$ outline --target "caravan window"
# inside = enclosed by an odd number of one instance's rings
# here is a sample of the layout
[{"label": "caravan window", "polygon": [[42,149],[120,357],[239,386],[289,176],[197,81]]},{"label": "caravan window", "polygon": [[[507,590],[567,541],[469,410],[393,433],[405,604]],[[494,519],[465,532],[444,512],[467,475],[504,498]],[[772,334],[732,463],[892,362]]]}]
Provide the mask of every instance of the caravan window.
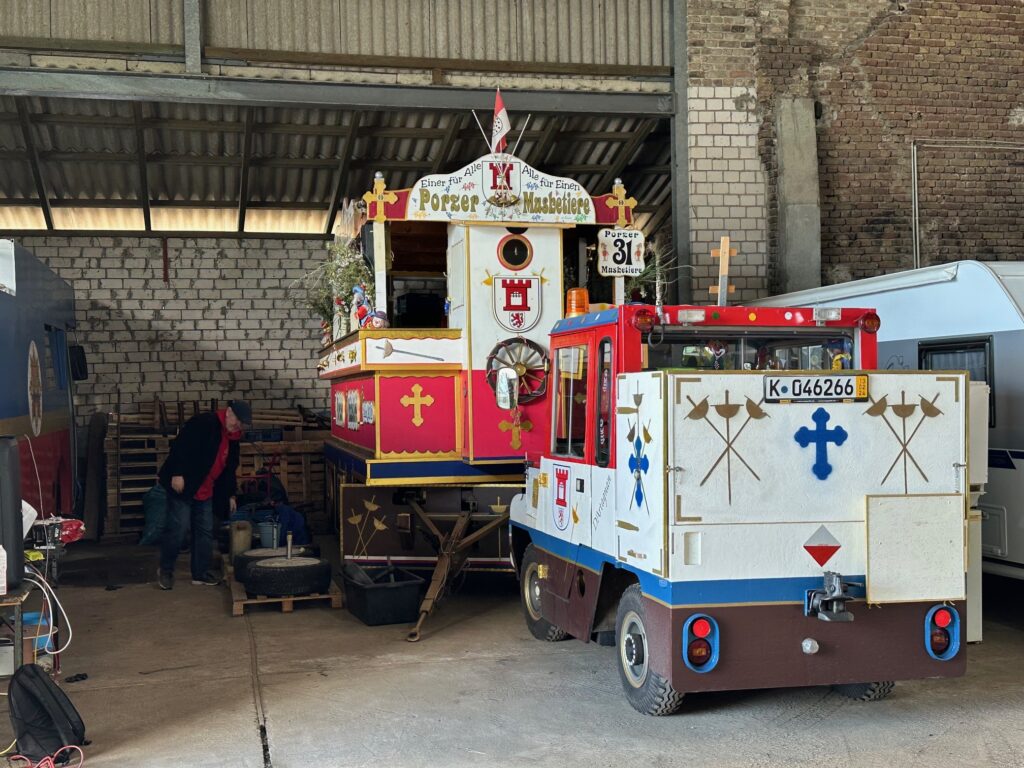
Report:
[{"label": "caravan window", "polygon": [[808,330],[795,331],[760,329],[749,332],[701,328],[690,330],[657,330],[645,336],[645,369],[736,370],[840,370],[853,368],[854,352],[852,333],[846,329]]},{"label": "caravan window", "polygon": [[968,371],[971,381],[986,382],[990,387],[989,410],[989,428],[995,427],[995,391],[992,364],[991,340],[987,338],[923,343],[919,344],[919,368],[923,370],[949,371],[960,370]]}]

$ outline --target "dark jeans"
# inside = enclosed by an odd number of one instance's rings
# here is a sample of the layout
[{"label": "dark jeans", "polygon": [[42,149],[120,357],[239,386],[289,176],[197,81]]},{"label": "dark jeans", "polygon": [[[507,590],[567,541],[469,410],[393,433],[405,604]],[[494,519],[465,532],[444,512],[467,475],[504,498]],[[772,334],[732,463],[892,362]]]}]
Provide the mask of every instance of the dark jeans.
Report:
[{"label": "dark jeans", "polygon": [[161,544],[160,559],[160,567],[163,572],[173,574],[177,558],[186,535],[191,527],[191,575],[194,580],[202,579],[210,569],[212,556],[213,536],[212,500],[196,501],[168,495],[166,526]]}]

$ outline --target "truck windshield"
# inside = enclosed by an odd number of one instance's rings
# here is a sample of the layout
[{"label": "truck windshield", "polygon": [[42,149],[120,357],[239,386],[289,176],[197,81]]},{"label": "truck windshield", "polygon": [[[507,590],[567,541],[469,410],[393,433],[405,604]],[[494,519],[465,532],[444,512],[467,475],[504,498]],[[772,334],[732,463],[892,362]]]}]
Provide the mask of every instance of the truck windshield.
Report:
[{"label": "truck windshield", "polygon": [[644,336],[644,370],[673,369],[714,370],[840,370],[852,368],[854,352],[852,330],[838,329],[789,330],[761,328],[747,332],[734,329],[714,329],[703,327],[690,330],[656,330]]}]

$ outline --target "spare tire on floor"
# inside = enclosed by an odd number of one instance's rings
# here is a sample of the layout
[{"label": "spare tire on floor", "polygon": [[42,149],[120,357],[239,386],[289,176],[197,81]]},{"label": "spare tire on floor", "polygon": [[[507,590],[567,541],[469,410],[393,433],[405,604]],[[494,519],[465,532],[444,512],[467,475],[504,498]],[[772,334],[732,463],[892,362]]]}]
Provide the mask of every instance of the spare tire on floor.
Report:
[{"label": "spare tire on floor", "polygon": [[331,567],[329,561],[307,557],[277,557],[260,560],[249,565],[245,582],[246,591],[252,595],[275,597],[297,596],[313,593],[327,594],[331,581]]},{"label": "spare tire on floor", "polygon": [[[235,581],[246,583],[248,569],[251,564],[264,559],[287,556],[286,547],[276,548],[254,548],[235,556],[233,563]],[[320,553],[319,546],[312,544],[307,545],[293,545],[292,550],[293,557],[306,557],[318,558]]]}]

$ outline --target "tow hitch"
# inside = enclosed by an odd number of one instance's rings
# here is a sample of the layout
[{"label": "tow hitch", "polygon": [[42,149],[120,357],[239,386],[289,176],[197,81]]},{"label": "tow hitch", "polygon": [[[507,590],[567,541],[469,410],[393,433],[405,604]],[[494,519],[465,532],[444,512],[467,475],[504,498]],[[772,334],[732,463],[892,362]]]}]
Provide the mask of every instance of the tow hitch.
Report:
[{"label": "tow hitch", "polygon": [[852,599],[847,590],[852,585],[843,581],[840,573],[828,571],[824,573],[823,588],[808,590],[805,595],[804,606],[804,612],[806,616],[816,616],[819,620],[833,622],[854,622],[854,615],[846,610],[846,602]]}]

